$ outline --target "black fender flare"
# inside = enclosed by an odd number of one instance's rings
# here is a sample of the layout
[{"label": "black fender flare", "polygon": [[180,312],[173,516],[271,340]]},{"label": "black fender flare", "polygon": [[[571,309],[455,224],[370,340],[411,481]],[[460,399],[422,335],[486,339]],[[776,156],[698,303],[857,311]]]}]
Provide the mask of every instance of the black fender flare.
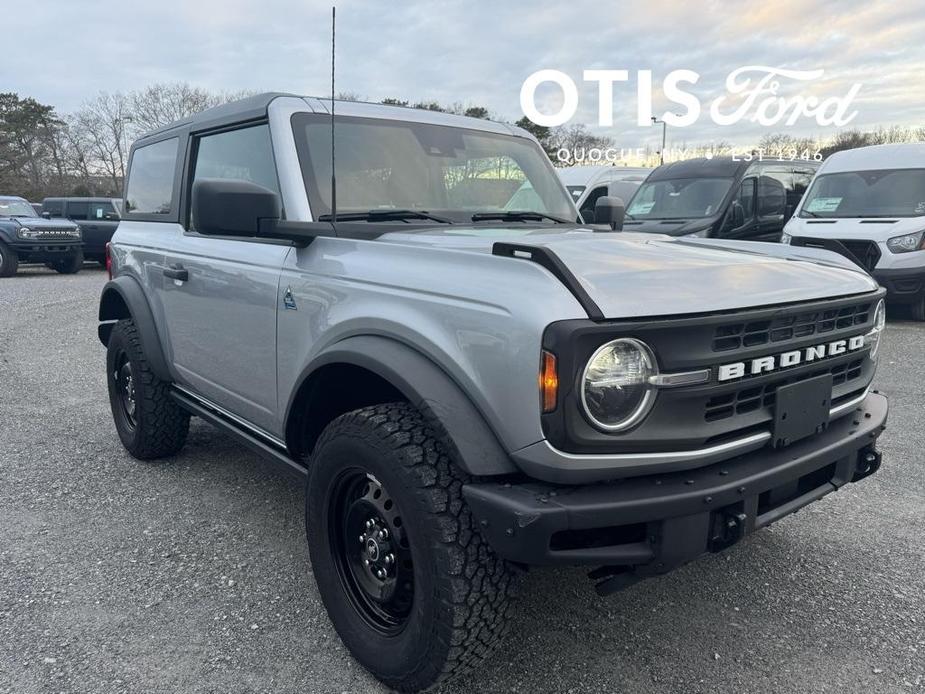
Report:
[{"label": "black fender flare", "polygon": [[422,353],[397,340],[381,336],[361,335],[347,338],[333,344],[316,357],[303,371],[290,397],[286,411],[287,435],[293,413],[292,409],[304,383],[323,367],[332,364],[350,364],[374,373],[392,385],[444,435],[452,457],[466,473],[476,476],[491,476],[516,473],[517,469],[482,414],[458,385],[443,369]]},{"label": "black fender flare", "polygon": [[138,330],[144,352],[151,369],[158,378],[165,381],[173,381],[149,303],[139,282],[129,275],[122,275],[105,284],[100,297],[98,336],[103,346],[108,346],[109,337],[116,321],[131,317]]}]

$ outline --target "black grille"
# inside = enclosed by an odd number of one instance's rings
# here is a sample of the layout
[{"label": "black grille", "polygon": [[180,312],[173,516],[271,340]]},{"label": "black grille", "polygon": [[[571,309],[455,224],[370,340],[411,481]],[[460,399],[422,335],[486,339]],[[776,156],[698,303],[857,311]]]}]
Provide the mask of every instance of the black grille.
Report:
[{"label": "black grille", "polygon": [[862,373],[862,360],[858,359],[803,375],[799,378],[782,379],[759,386],[746,387],[711,398],[706,404],[704,416],[706,421],[711,422],[773,406],[775,402],[776,390],[783,385],[829,373],[833,375],[833,388],[858,378]]},{"label": "black grille", "polygon": [[865,303],[845,306],[837,309],[827,309],[778,317],[768,320],[734,323],[718,326],[715,331],[712,346],[713,352],[720,352],[775,343],[825,333],[867,323],[872,305],[869,301]]},{"label": "black grille", "polygon": [[869,271],[874,269],[881,256],[878,245],[874,241],[843,240],[839,241],[845,246],[859,265]]}]

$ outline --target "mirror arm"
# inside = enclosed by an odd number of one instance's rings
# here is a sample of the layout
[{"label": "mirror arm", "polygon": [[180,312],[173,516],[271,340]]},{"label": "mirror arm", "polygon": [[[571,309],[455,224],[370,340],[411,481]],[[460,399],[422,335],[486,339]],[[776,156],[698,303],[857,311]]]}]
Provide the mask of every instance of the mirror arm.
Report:
[{"label": "mirror arm", "polygon": [[299,247],[306,247],[317,237],[335,237],[336,235],[333,225],[328,222],[310,222],[283,220],[276,218],[261,218],[258,223],[258,237],[287,240]]}]

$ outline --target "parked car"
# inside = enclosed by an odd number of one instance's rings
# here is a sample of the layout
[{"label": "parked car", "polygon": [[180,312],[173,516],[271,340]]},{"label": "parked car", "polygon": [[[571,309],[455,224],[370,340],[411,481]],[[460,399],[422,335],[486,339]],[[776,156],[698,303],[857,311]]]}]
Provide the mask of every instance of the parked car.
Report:
[{"label": "parked car", "polygon": [[653,169],[640,167],[628,167],[609,165],[598,165],[594,166],[575,166],[556,169],[557,173],[577,206],[583,220],[587,223],[595,223],[594,210],[597,199],[608,195],[618,197],[628,202],[637,188]]},{"label": "parked car", "polygon": [[41,203],[29,202],[35,212],[35,216],[40,217],[42,216],[42,207]]},{"label": "parked car", "polygon": [[9,277],[15,275],[20,263],[45,263],[61,274],[72,274],[79,271],[83,263],[81,248],[81,233],[78,226],[66,220],[50,221],[37,216],[31,204],[23,198],[14,196],[0,196],[0,277]]},{"label": "parked car", "polygon": [[105,265],[105,246],[109,242],[121,219],[121,200],[112,198],[88,197],[51,197],[43,199],[42,208],[43,217],[52,218],[67,218],[79,225],[83,235],[83,250],[85,258]]},{"label": "parked car", "polygon": [[819,166],[819,161],[742,161],[727,157],[693,159],[666,164],[656,169],[637,190],[627,207],[625,229],[631,231],[755,241],[779,241],[785,224],[792,214]]},{"label": "parked car", "polygon": [[[591,230],[577,221],[577,210],[535,137],[514,126],[430,111],[354,102],[333,102],[271,93],[224,105],[148,134],[132,145],[123,220],[110,243],[112,277],[100,297],[98,336],[107,350],[107,383],[116,432],[130,454],[144,460],[175,455],[185,444],[191,415],[211,423],[306,483],[306,530],[314,579],[335,628],[354,657],[390,687],[414,692],[478,666],[504,634],[508,599],[522,569],[536,565],[588,564],[603,595],[732,545],[746,535],[876,471],[881,459],[874,443],[886,424],[887,400],[871,390],[884,323],[883,290],[852,262],[825,250]],[[596,219],[619,228],[621,206],[608,195],[597,200]],[[516,195],[520,209],[510,209],[504,197]]]},{"label": "parked car", "polygon": [[887,289],[887,302],[908,305],[915,320],[925,320],[925,180],[925,142],[864,147],[835,153],[824,163],[798,209],[785,228],[784,242],[796,245],[823,247],[843,254],[871,273],[878,282]]}]

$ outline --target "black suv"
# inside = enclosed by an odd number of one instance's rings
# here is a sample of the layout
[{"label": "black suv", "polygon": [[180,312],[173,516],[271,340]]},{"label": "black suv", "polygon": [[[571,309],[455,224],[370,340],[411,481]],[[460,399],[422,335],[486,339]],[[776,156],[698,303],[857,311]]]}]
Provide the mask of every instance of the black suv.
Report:
[{"label": "black suv", "polygon": [[83,235],[83,251],[85,258],[105,264],[105,248],[119,224],[121,217],[121,199],[98,197],[50,197],[44,199],[42,205],[42,216],[46,218],[67,218],[79,225]]}]

